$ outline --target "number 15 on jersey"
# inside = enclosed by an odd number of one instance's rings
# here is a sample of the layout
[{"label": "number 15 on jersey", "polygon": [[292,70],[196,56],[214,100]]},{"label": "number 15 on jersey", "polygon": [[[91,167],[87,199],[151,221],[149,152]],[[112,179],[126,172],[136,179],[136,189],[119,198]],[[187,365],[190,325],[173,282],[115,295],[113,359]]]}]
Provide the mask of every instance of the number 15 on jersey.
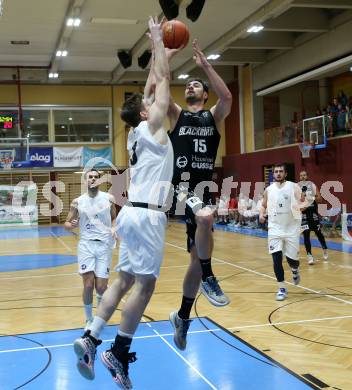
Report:
[{"label": "number 15 on jersey", "polygon": [[206,141],[205,139],[193,139],[194,144],[194,148],[195,152],[205,153],[207,152],[207,148]]}]

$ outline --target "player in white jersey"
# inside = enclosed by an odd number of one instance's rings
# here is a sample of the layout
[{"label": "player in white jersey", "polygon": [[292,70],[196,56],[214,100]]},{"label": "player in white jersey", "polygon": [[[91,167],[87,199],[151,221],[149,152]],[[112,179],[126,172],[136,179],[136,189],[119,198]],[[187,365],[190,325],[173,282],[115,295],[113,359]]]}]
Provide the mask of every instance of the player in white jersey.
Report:
[{"label": "player in white jersey", "polygon": [[275,275],[279,284],[279,289],[276,295],[276,299],[280,301],[285,299],[287,295],[287,290],[285,282],[283,264],[283,255],[285,255],[292,272],[292,279],[295,286],[300,282],[299,265],[299,243],[301,223],[302,194],[298,185],[292,182],[286,180],[287,172],[284,164],[276,164],[273,169],[273,173],[275,182],[265,190],[259,219],[261,223],[265,223],[265,215],[267,210],[268,220],[268,240],[269,252],[272,256]]},{"label": "player in white jersey", "polygon": [[77,251],[78,265],[78,271],[82,277],[83,281],[83,300],[86,318],[86,329],[90,325],[93,320],[93,295],[94,289],[96,290],[97,304],[98,306],[107,287],[112,258],[112,251],[115,240],[115,230],[116,210],[113,196],[105,192],[99,190],[99,185],[97,185],[100,175],[96,169],[92,169],[85,173],[85,177],[87,184],[87,192],[73,200],[64,227],[69,231],[79,226],[80,232],[80,238]]},{"label": "player in white jersey", "polygon": [[132,127],[128,139],[128,149],[130,153],[130,185],[128,193],[129,200],[119,213],[117,221],[117,234],[121,239],[118,270],[119,276],[105,293],[93,322],[83,337],[74,341],[74,348],[78,358],[78,368],[81,374],[88,379],[94,379],[94,359],[97,346],[101,343],[99,336],[106,323],[111,317],[123,296],[131,289],[122,310],[121,321],[116,338],[110,349],[101,354],[101,360],[112,376],[115,383],[123,389],[133,388],[128,373],[128,364],[136,360],[135,353],[129,352],[133,336],[154,290],[163,255],[165,230],[167,221],[163,208],[166,202],[165,197],[158,197],[162,186],[166,195],[170,189],[173,170],[173,149],[163,125],[167,112],[169,101],[169,69],[162,37],[161,23],[156,19],[149,18],[149,27],[153,50],[153,59],[145,90],[144,99],[141,94],[133,94],[124,104],[121,111],[121,118]]}]

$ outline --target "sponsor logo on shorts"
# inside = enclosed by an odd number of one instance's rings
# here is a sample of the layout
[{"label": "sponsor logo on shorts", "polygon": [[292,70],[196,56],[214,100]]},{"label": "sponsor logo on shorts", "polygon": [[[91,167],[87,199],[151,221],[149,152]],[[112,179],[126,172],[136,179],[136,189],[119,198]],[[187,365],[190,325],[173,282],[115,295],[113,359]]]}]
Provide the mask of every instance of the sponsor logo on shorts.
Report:
[{"label": "sponsor logo on shorts", "polygon": [[82,270],[85,270],[87,268],[86,264],[82,264],[81,267]]},{"label": "sponsor logo on shorts", "polygon": [[275,249],[276,248],[272,245],[270,245],[269,248],[271,251]]},{"label": "sponsor logo on shorts", "polygon": [[108,266],[106,272],[109,273],[110,272],[110,268]]}]

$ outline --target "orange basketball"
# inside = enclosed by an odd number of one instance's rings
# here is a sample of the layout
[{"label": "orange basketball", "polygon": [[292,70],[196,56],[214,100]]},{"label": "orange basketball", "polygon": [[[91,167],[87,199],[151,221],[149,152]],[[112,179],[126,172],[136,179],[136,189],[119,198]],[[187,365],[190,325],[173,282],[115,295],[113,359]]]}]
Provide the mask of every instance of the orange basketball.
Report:
[{"label": "orange basketball", "polygon": [[163,24],[162,31],[163,29],[163,40],[165,47],[172,49],[180,48],[181,46],[185,47],[188,43],[189,39],[189,31],[187,26],[183,22],[176,20],[172,20]]}]

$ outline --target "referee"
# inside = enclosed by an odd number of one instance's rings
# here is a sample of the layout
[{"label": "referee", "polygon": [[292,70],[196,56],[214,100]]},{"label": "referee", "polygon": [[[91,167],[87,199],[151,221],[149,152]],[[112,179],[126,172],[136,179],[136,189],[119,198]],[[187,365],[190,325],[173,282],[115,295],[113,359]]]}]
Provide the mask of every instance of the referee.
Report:
[{"label": "referee", "polygon": [[317,201],[320,202],[322,198],[319,191],[316,187],[315,184],[308,180],[308,176],[306,171],[301,171],[299,176],[300,178],[299,185],[303,193],[310,204],[308,207],[302,210],[302,226],[304,241],[305,248],[307,253],[308,264],[310,265],[314,264],[314,258],[312,254],[311,244],[310,237],[310,232],[314,231],[320,243],[323,250],[323,255],[324,261],[328,261],[328,254],[326,242],[321,230],[320,217],[318,213],[318,208]]}]

